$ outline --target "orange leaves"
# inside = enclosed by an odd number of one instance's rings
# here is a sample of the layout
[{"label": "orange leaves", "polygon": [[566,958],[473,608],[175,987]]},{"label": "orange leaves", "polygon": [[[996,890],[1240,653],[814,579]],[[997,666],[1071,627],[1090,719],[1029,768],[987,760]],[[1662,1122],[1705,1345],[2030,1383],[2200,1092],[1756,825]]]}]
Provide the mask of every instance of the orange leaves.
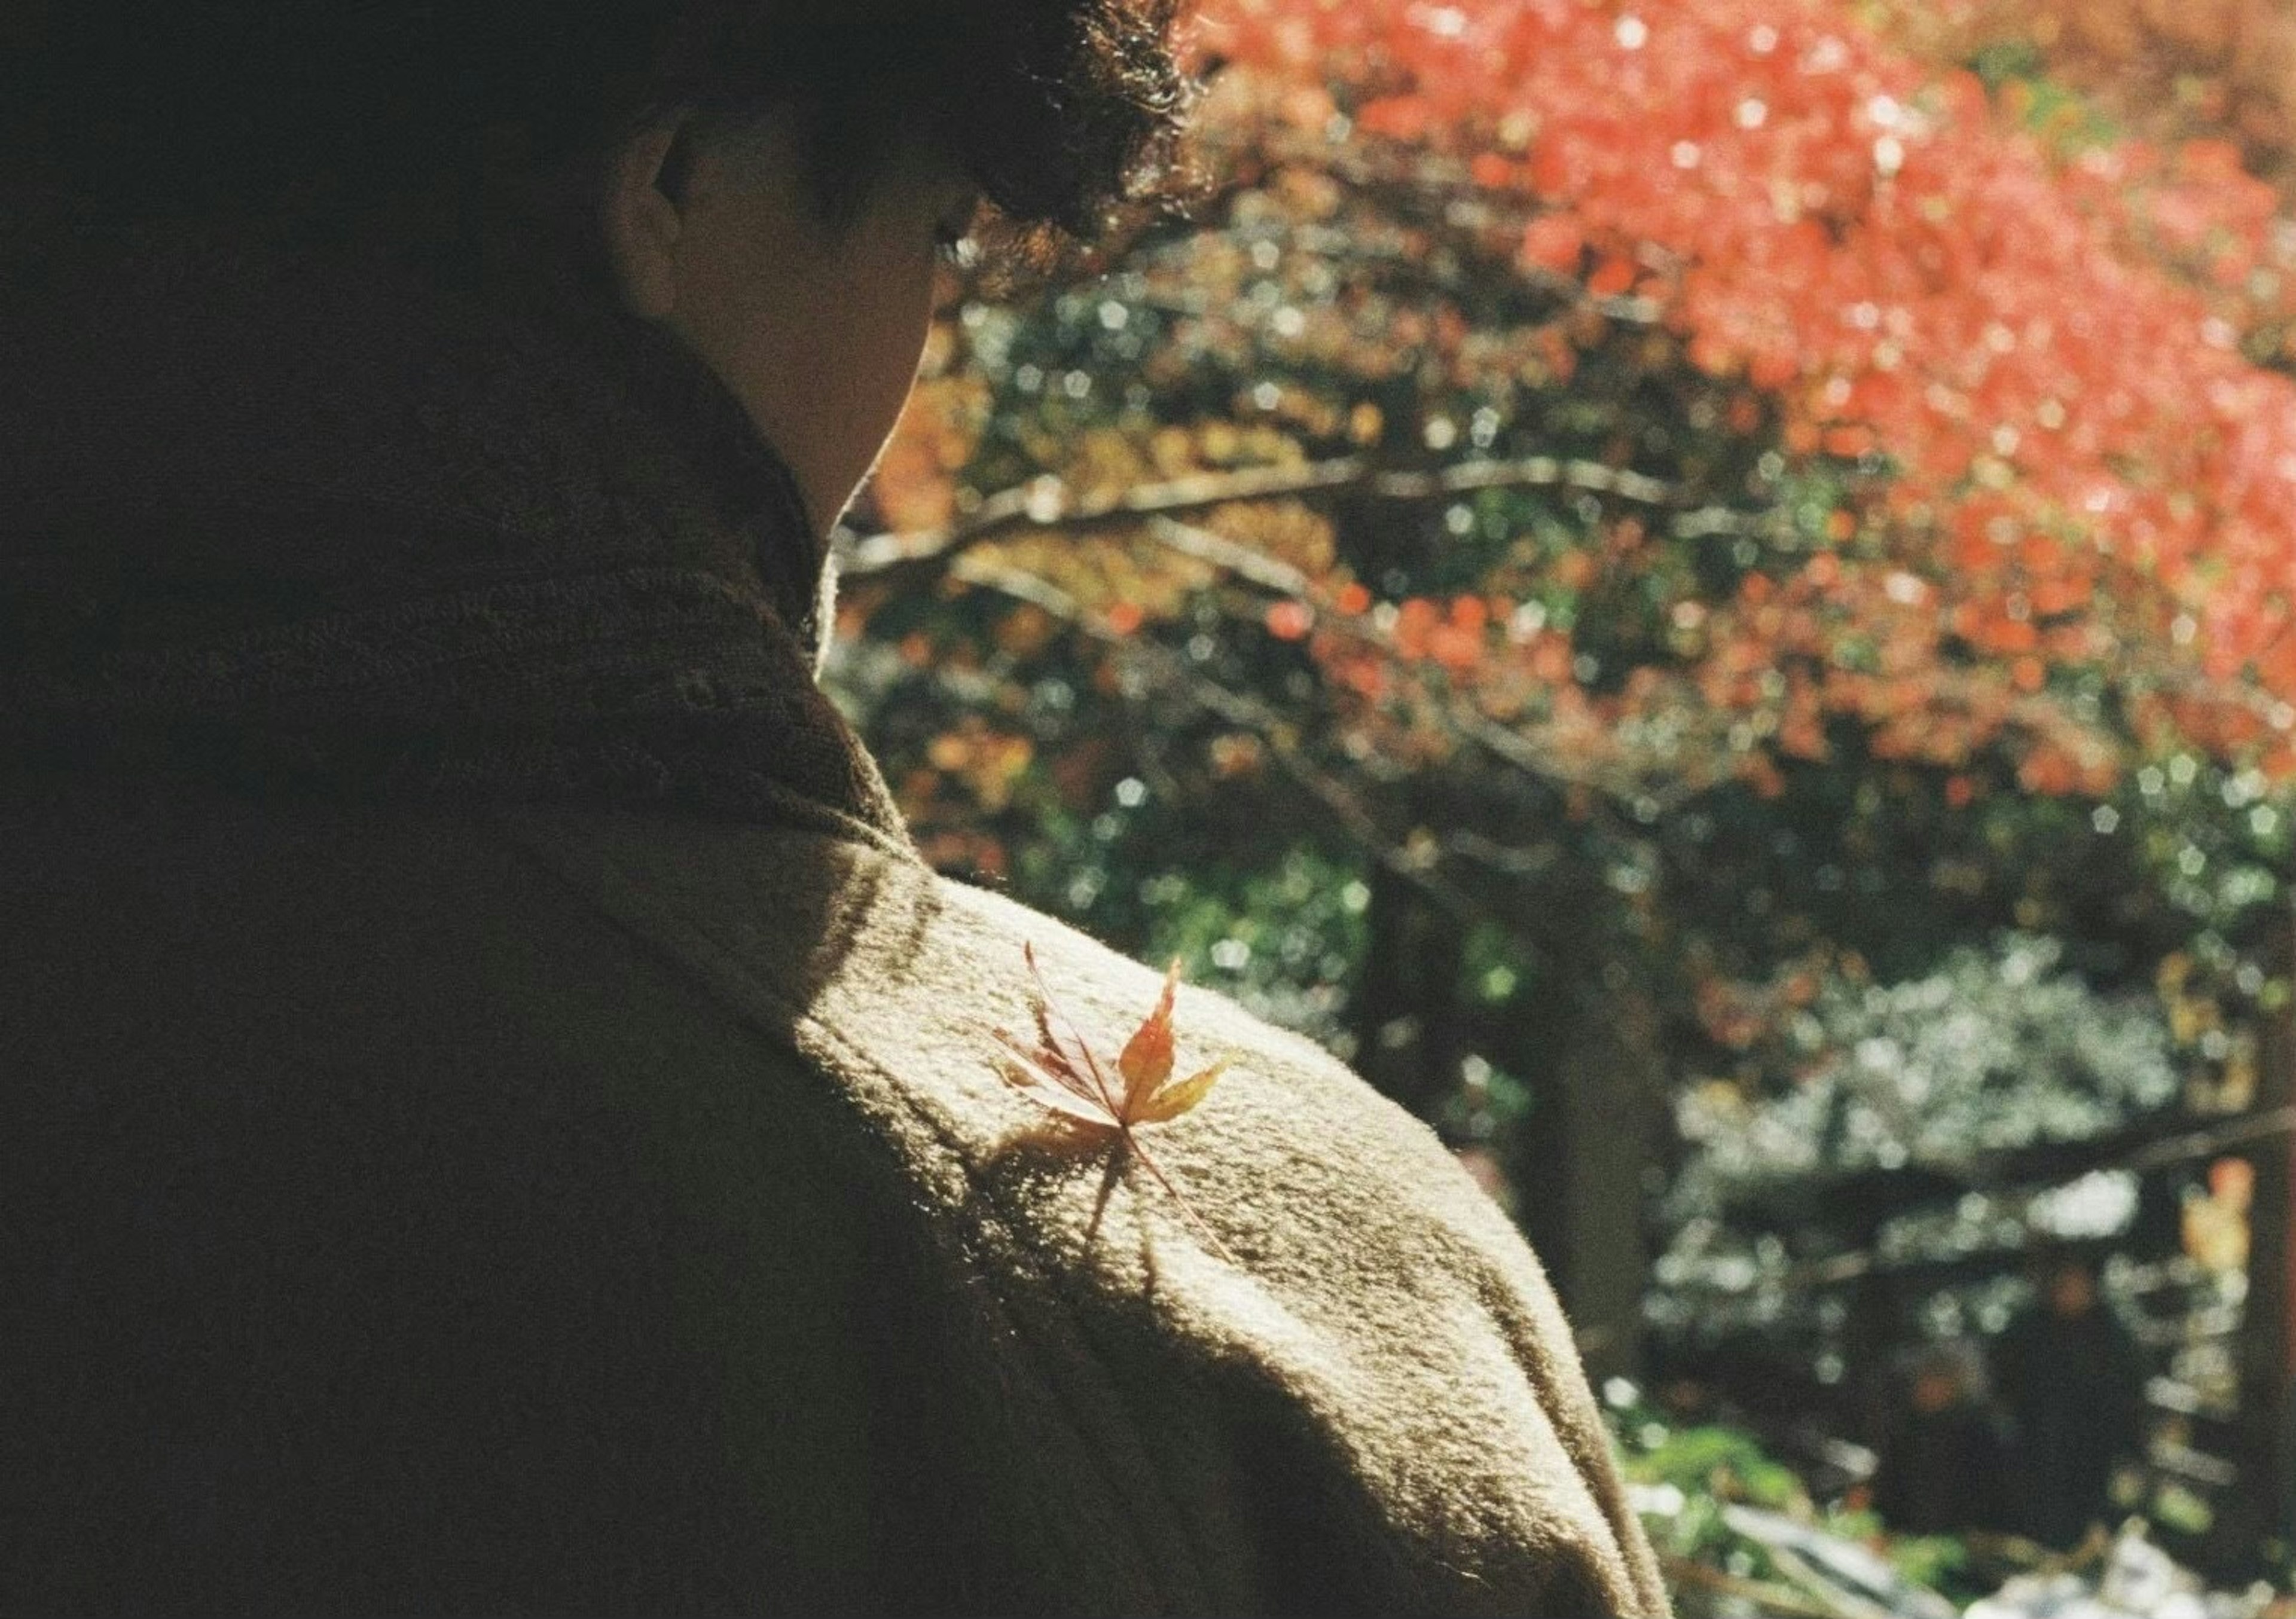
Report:
[{"label": "orange leaves", "polygon": [[1559,585],[1568,591],[1576,592],[1584,590],[1594,581],[1599,566],[1595,558],[1585,548],[1566,551],[1554,564],[1553,575]]},{"label": "orange leaves", "polygon": [[1404,141],[1423,140],[1437,126],[1434,114],[1424,101],[1416,97],[1392,97],[1371,103],[1361,109],[1357,120],[1365,132]]},{"label": "orange leaves", "polygon": [[1586,241],[1585,227],[1574,216],[1562,211],[1540,215],[1525,228],[1521,252],[1525,263],[1559,274],[1574,274],[1578,271]]},{"label": "orange leaves", "polygon": [[[1444,756],[1497,726],[1562,770],[1712,781],[1734,772],[1763,789],[1856,729],[1890,757],[2005,781],[2012,760],[2036,790],[2095,779],[2079,741],[2125,724],[2095,693],[2237,680],[2296,701],[2296,387],[2251,362],[2272,334],[2258,285],[2296,282],[2259,186],[2221,145],[2053,151],[2011,128],[1974,79],[1939,73],[1874,34],[1849,0],[1212,0],[1205,39],[1233,64],[1226,150],[1242,153],[1236,209],[1180,258],[1149,258],[1134,291],[1091,293],[1062,340],[1135,342],[1152,408],[1114,414],[1111,348],[1028,388],[1058,412],[1022,421],[1026,467],[1080,497],[1206,471],[1348,457],[1377,470],[1582,454],[1603,473],[1554,492],[1535,526],[1513,498],[1380,507],[1375,523],[1446,523],[1462,542],[1440,569],[1390,571],[1385,543],[1345,552],[1389,601],[1346,574],[1321,503],[1243,503],[1184,515],[1204,543],[1188,552],[1144,528],[996,540],[973,555],[1055,585],[1088,630],[1177,640],[1208,594],[1246,631],[1304,649],[1342,716],[1404,762]],[[925,391],[884,468],[879,498],[898,521],[946,521],[945,470],[966,442],[964,397]],[[2220,698],[2177,712],[2259,752],[2276,741],[2234,731]],[[1396,266],[1441,264],[1442,285],[1395,293]],[[1069,634],[1016,612],[998,620],[1004,642]],[[1681,503],[1626,493],[1629,474],[1677,488]],[[1586,393],[1586,435],[1549,408]],[[1238,568],[1236,546],[1283,565]]]},{"label": "orange leaves", "polygon": [[1529,663],[1529,671],[1535,679],[1548,686],[1561,686],[1572,678],[1572,656],[1569,642],[1558,634],[1542,634],[1531,647]]},{"label": "orange leaves", "polygon": [[2005,610],[1980,614],[1969,622],[1965,636],[1980,650],[1999,654],[2021,655],[2033,652],[2040,643],[2039,632],[2028,617],[2013,617]]},{"label": "orange leaves", "polygon": [[1176,1083],[1171,1077],[1175,1061],[1175,1040],[1172,1024],[1178,970],[1177,962],[1170,967],[1157,1006],[1134,1034],[1118,1058],[1118,1068],[1124,1083],[1122,1122],[1133,1124],[1168,1122],[1200,1104],[1227,1065],[1223,1059]]},{"label": "orange leaves", "polygon": [[1265,613],[1265,624],[1269,633],[1279,640],[1293,642],[1304,639],[1312,630],[1315,619],[1314,610],[1308,604],[1293,599],[1273,603]]},{"label": "orange leaves", "polygon": [[956,475],[969,461],[985,414],[986,401],[979,380],[945,376],[920,382],[877,463],[873,487],[877,507],[889,526],[898,530],[926,530],[944,526],[956,516]]},{"label": "orange leaves", "polygon": [[967,716],[956,728],[934,737],[926,748],[926,759],[934,771],[962,782],[982,808],[994,814],[1010,805],[1014,789],[1035,759],[1034,746],[1026,736],[992,730],[976,716]]},{"label": "orange leaves", "polygon": [[2018,782],[2026,791],[2045,796],[2062,796],[2109,788],[2113,773],[2107,762],[2101,760],[2086,762],[2068,748],[2045,741],[2033,748],[2018,767]]},{"label": "orange leaves", "polygon": [[1399,605],[1391,635],[1391,647],[1398,657],[1410,662],[1431,662],[1453,673],[1472,669],[1485,656],[1490,612],[1488,603],[1479,596],[1461,596],[1444,605],[1426,598],[1410,598]]},{"label": "orange leaves", "polygon": [[1632,259],[1623,255],[1612,253],[1603,257],[1587,282],[1587,291],[1597,297],[1608,297],[1626,293],[1633,289],[1637,280],[1637,270]]},{"label": "orange leaves", "polygon": [[1952,560],[1954,567],[1970,573],[1992,572],[1999,568],[2009,546],[2014,543],[2021,527],[2013,505],[1998,498],[1979,497],[1962,503],[1955,514],[1952,525]]},{"label": "orange leaves", "polygon": [[1032,1013],[1037,1044],[1029,1048],[1001,1027],[992,1033],[1004,1051],[999,1071],[1013,1089],[1067,1127],[1111,1137],[1122,1149],[1137,1157],[1215,1250],[1234,1261],[1135,1133],[1140,1126],[1168,1122],[1201,1105],[1228,1064],[1220,1059],[1175,1081],[1176,1040],[1173,1021],[1179,969],[1177,960],[1168,970],[1159,1000],[1111,1063],[1096,1053],[1046,985],[1031,945],[1024,945],[1024,958],[1037,993]]},{"label": "orange leaves", "polygon": [[1799,673],[1789,683],[1789,697],[1778,726],[1778,747],[1789,756],[1808,760],[1823,760],[1831,753],[1824,725],[1824,713],[1816,685]]},{"label": "orange leaves", "polygon": [[[1840,0],[1639,0],[1630,8],[1506,0],[1438,11],[1408,0],[1215,0],[1238,64],[1300,78],[1352,80],[1372,95],[1357,127],[1464,168],[1480,190],[1519,190],[1531,206],[1516,252],[1526,272],[1580,279],[1588,297],[1647,297],[1699,371],[1757,390],[1729,413],[1733,431],[1774,430],[1808,459],[1890,458],[1896,507],[1935,513],[1929,533],[1948,550],[1938,613],[1968,606],[1976,643],[2004,657],[2001,679],[2031,688],[2021,658],[2050,654],[2005,600],[2021,592],[2038,621],[2087,618],[2116,593],[2143,593],[2208,625],[2201,642],[2120,645],[2185,675],[2260,668],[2296,617],[2288,600],[2228,612],[2218,601],[2257,601],[2257,581],[2296,576],[2296,385],[2251,363],[2242,341],[2296,325],[2296,249],[2275,238],[2276,198],[2226,142],[2060,145],[2028,140],[1974,78],[1911,56]],[[2091,540],[2135,565],[2109,581],[2062,538]],[[2296,698],[2274,658],[2275,696]],[[1568,353],[1547,370],[1567,381]]]},{"label": "orange leaves", "polygon": [[1038,995],[1033,1012],[1039,1044],[1031,1051],[1002,1029],[994,1032],[1008,1053],[1002,1069],[1009,1083],[1034,1102],[1068,1121],[1095,1129],[1127,1132],[1139,1124],[1167,1122],[1199,1104],[1227,1065],[1218,1061],[1177,1083],[1170,1079],[1175,1059],[1173,1018],[1178,974],[1177,961],[1169,969],[1158,1003],[1134,1033],[1113,1064],[1104,1065],[1052,997],[1029,944],[1023,953]]},{"label": "orange leaves", "polygon": [[1402,602],[1398,607],[1392,634],[1393,649],[1401,658],[1416,661],[1427,657],[1429,636],[1441,620],[1441,613],[1436,603],[1425,598],[1414,597]]},{"label": "orange leaves", "polygon": [[1471,177],[1480,185],[1494,189],[1508,186],[1519,177],[1519,166],[1496,152],[1484,152],[1476,155],[1470,164]]}]

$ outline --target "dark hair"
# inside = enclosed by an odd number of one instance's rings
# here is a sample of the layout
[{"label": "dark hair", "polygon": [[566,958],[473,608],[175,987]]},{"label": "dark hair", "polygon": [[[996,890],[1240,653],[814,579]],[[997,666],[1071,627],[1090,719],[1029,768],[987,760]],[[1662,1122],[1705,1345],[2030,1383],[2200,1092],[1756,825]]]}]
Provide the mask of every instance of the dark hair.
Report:
[{"label": "dark hair", "polygon": [[1170,44],[1177,0],[51,0],[7,28],[31,39],[0,41],[0,53],[35,63],[29,89],[0,112],[14,185],[66,203],[81,215],[139,222],[285,219],[307,229],[373,228],[379,218],[413,237],[452,230],[480,187],[497,199],[511,180],[584,174],[613,140],[651,115],[690,106],[706,126],[787,106],[802,114],[820,200],[832,217],[857,206],[884,159],[901,143],[922,139],[948,152],[978,183],[997,215],[1038,240],[1090,240],[1119,206],[1152,192],[1168,168],[1185,90]]}]

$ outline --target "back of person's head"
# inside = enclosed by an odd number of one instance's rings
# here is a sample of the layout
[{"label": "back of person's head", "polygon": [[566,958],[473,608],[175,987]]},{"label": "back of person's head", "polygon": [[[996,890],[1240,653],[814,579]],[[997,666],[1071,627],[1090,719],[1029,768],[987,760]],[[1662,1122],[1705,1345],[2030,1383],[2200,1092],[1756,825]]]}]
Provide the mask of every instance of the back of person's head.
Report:
[{"label": "back of person's head", "polygon": [[2039,1308],[2045,1312],[2065,1320],[2085,1316],[2102,1301],[2100,1267],[2095,1254],[2075,1242],[2054,1241],[2038,1247],[2027,1257],[2027,1272]]},{"label": "back of person's head", "polygon": [[1180,112],[1181,80],[1169,48],[1174,0],[38,0],[0,30],[0,49],[28,68],[0,114],[11,159],[0,197],[20,221],[136,228],[258,225],[303,239],[375,244],[451,270],[470,271],[504,218],[572,220],[588,197],[604,152],[645,120],[685,110],[697,129],[791,110],[802,119],[821,208],[829,217],[855,208],[882,163],[905,143],[927,142],[955,159],[1004,221],[1044,238],[1092,235],[1112,208],[1153,182]]}]

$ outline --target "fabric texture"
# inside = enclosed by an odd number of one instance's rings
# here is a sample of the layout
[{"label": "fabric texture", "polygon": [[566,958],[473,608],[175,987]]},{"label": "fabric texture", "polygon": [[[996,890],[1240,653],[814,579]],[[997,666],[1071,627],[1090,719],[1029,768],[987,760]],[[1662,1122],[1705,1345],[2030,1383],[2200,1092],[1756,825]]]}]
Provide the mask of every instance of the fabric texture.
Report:
[{"label": "fabric texture", "polygon": [[845,831],[904,842],[884,785],[810,678],[822,629],[821,555],[792,479],[721,388],[664,335],[610,312],[552,326],[425,291],[412,277],[212,248],[176,247],[62,284],[0,325],[8,388],[0,397],[0,507],[13,516],[0,553],[0,723],[31,757],[232,776],[249,788],[445,803],[500,797],[656,805],[726,814],[831,814]]},{"label": "fabric texture", "polygon": [[993,1029],[1029,1019],[1028,945],[1088,1038],[1112,1050],[1154,1001],[1159,978],[1047,918],[931,873],[911,852],[873,764],[812,682],[816,554],[787,479],[684,363],[644,339],[526,328],[383,277],[195,254],[144,266],[0,330],[8,524],[0,533],[0,883],[11,900],[0,976],[18,1015],[0,1031],[0,1196],[15,1323],[0,1334],[0,1609],[1662,1614],[1667,1605],[1553,1296],[1522,1241],[1427,1131],[1314,1047],[1190,988],[1177,1010],[1182,1063],[1231,1062],[1213,1096],[1154,1142],[1225,1254],[1119,1154],[1053,1129],[1000,1079]]}]

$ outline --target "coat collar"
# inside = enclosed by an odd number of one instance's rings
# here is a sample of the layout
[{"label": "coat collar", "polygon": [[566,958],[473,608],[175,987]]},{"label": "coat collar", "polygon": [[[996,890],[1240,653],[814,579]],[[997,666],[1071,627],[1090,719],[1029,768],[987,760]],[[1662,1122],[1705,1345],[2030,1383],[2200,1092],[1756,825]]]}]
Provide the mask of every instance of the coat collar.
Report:
[{"label": "coat collar", "polygon": [[708,371],[652,327],[612,311],[515,314],[390,270],[307,253],[291,258],[239,246],[175,244],[54,290],[0,331],[0,642],[1,752],[69,764],[222,773],[257,790],[679,806],[746,819],[783,819],[800,804],[879,842],[906,843],[875,766],[813,682],[824,630],[823,551],[788,470]]}]

